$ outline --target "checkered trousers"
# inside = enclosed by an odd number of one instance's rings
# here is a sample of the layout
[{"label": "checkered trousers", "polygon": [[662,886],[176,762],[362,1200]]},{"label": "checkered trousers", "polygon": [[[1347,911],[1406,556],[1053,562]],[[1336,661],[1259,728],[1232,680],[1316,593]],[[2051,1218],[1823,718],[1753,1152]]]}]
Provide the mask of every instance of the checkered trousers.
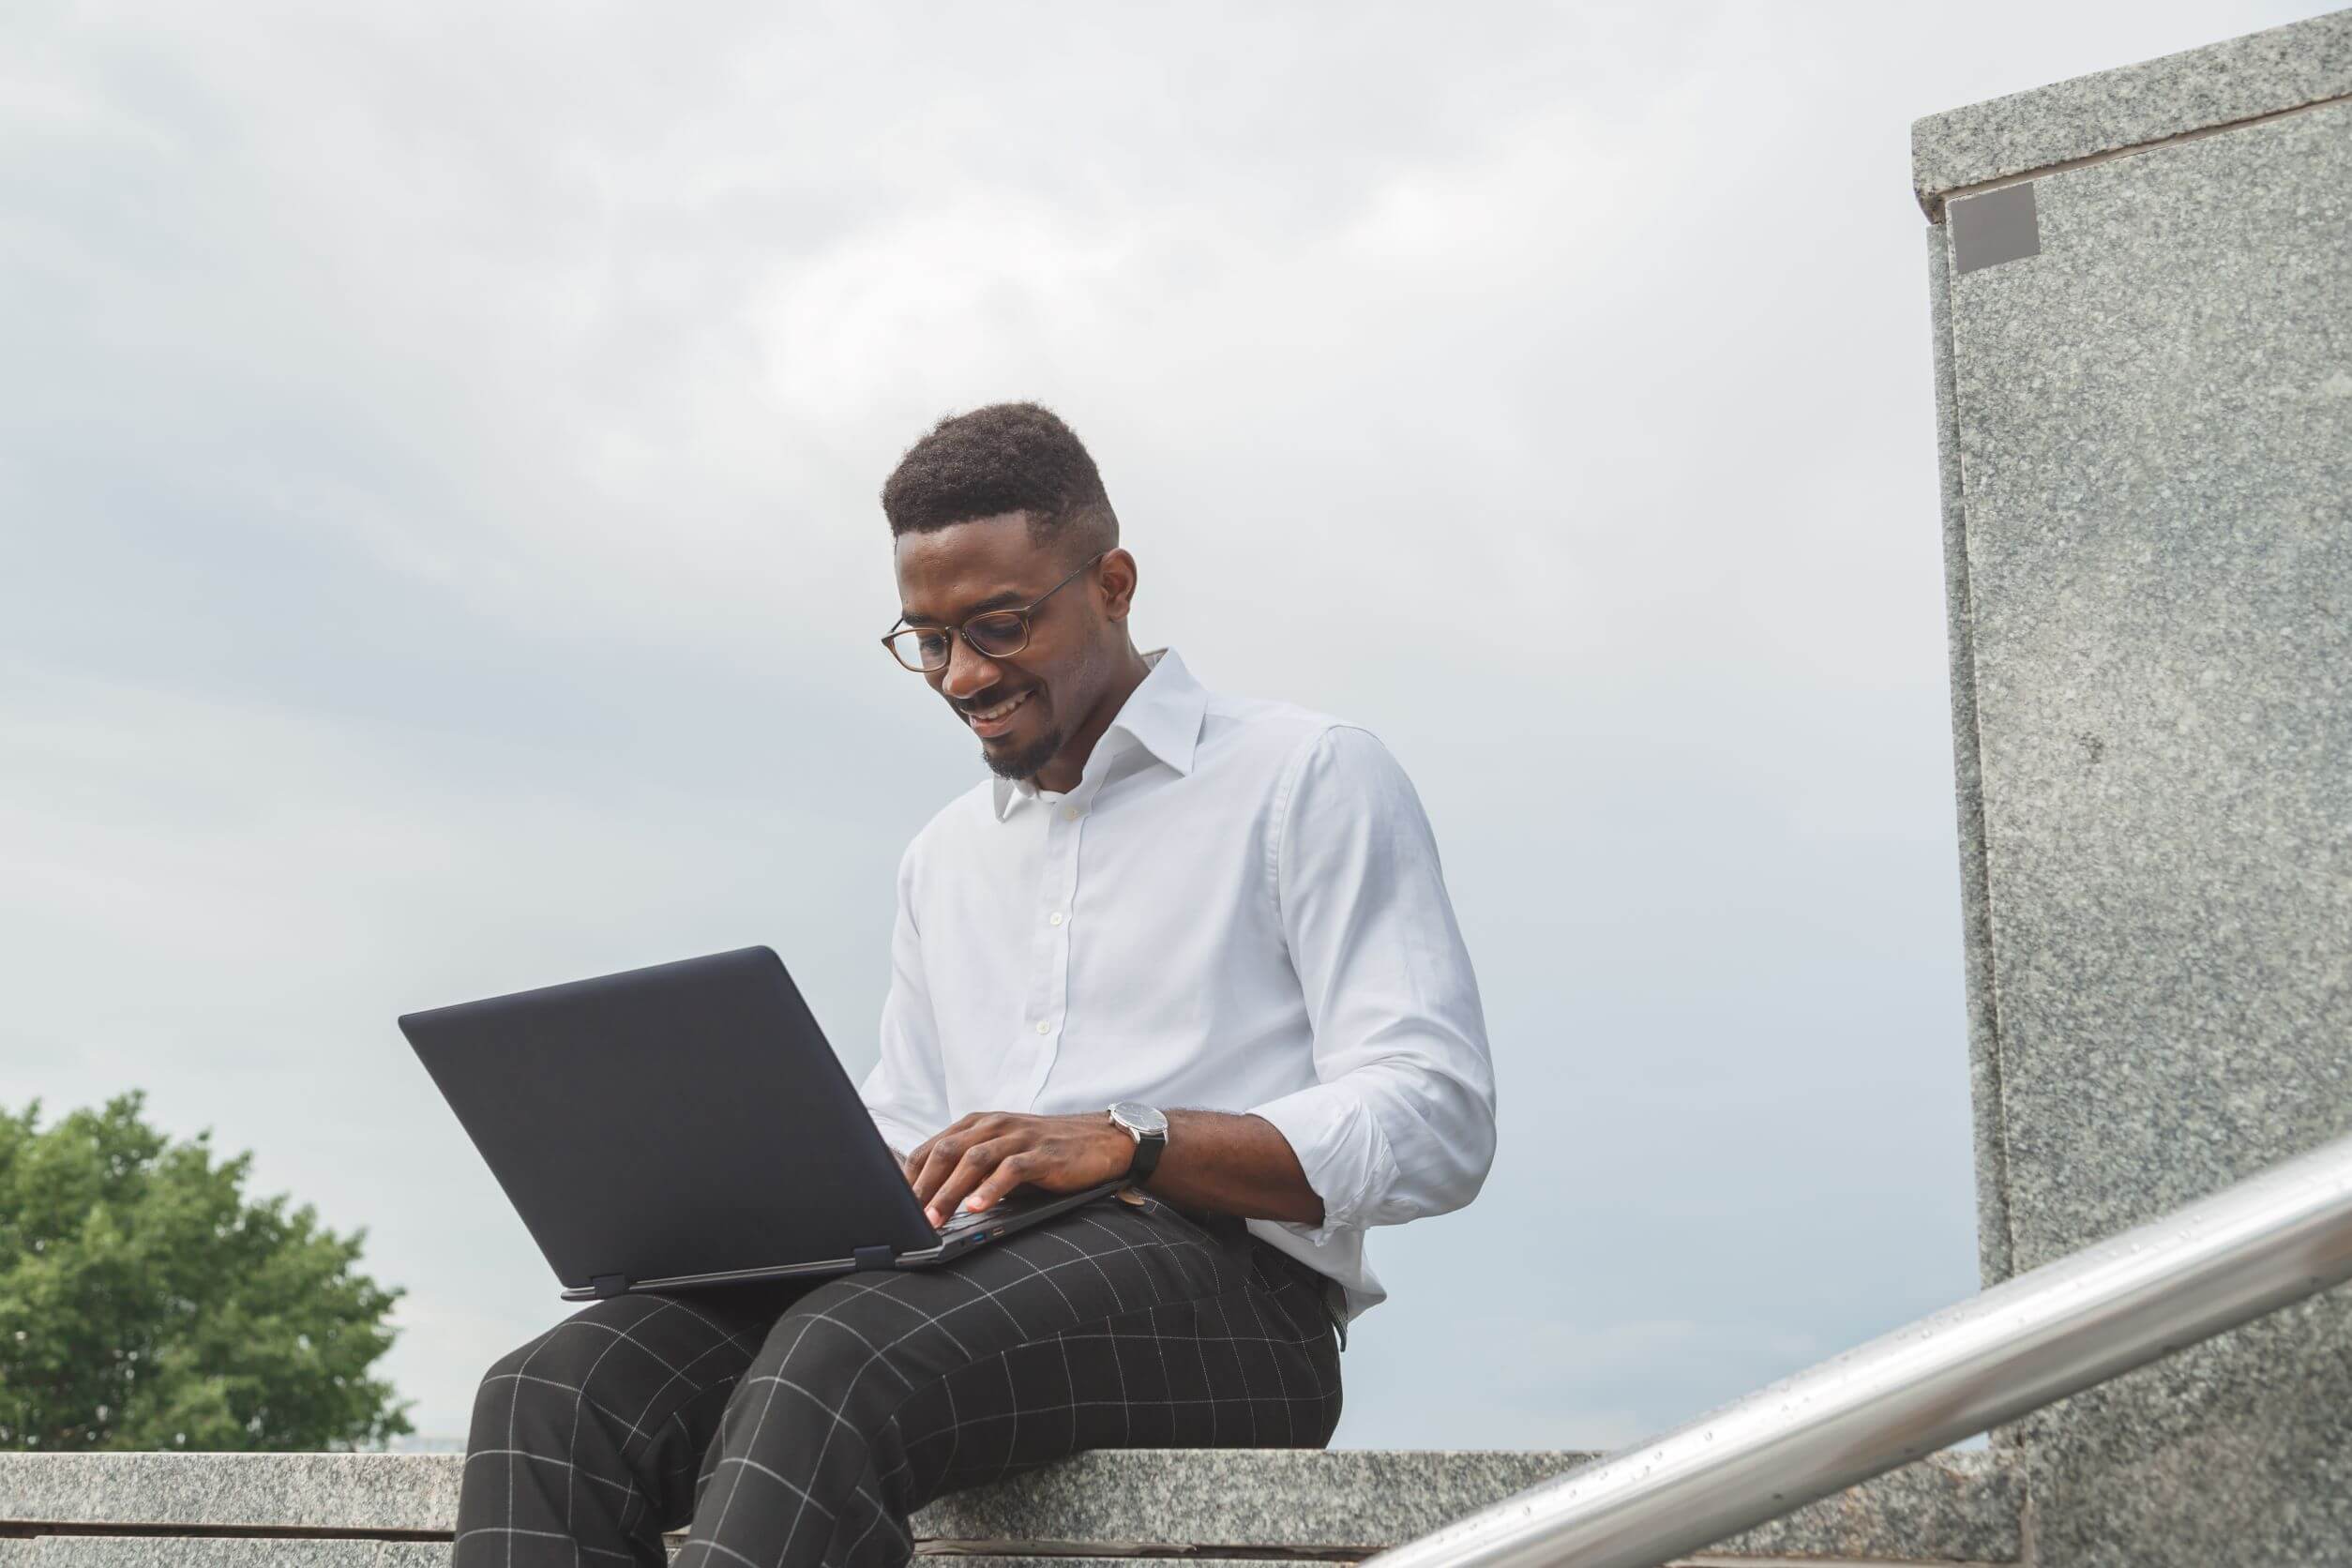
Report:
[{"label": "checkered trousers", "polygon": [[454,1568],[661,1568],[664,1531],[690,1528],[678,1568],[871,1568],[906,1563],[913,1550],[907,1516],[934,1497],[1097,1446],[1322,1447],[1340,1414],[1339,1353],[1319,1275],[1248,1235],[1238,1221],[1196,1218],[1136,1193],[1100,1199],[936,1268],[598,1300],[493,1364],[477,1394],[458,1511]]}]

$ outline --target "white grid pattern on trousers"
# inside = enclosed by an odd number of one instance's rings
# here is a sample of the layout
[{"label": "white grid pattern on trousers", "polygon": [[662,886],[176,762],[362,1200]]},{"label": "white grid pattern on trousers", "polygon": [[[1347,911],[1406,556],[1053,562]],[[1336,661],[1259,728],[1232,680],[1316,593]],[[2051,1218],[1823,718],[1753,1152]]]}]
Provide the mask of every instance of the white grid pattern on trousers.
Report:
[{"label": "white grid pattern on trousers", "polygon": [[498,1361],[478,1391],[459,1505],[453,1568],[592,1568],[592,1560],[663,1568],[663,1531],[690,1529],[677,1568],[884,1568],[912,1557],[907,1515],[935,1497],[1098,1446],[1323,1447],[1340,1413],[1339,1350],[1319,1276],[1230,1224],[1197,1222],[1159,1202],[1104,1199],[932,1269],[599,1300]]}]

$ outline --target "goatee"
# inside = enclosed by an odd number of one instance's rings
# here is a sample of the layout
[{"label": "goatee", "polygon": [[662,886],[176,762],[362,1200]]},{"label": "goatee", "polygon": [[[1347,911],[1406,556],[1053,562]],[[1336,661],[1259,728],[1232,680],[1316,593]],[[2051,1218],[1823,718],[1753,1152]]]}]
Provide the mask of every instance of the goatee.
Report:
[{"label": "goatee", "polygon": [[983,758],[988,766],[998,776],[1017,781],[1032,777],[1052,760],[1063,744],[1063,737],[1057,731],[1043,735],[1030,745],[1017,751],[1003,751],[983,746]]}]

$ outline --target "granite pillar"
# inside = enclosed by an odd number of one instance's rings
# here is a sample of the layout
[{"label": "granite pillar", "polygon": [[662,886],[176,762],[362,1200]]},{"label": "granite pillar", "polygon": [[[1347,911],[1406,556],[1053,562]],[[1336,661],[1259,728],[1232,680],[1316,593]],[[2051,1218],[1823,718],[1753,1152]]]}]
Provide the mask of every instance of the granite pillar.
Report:
[{"label": "granite pillar", "polygon": [[[1929,217],[1984,1273],[1989,1284],[2142,1222],[2352,1127],[2352,10],[1933,117],[1914,128],[1914,182]],[[2352,1562],[2352,1292],[2337,1291],[2054,1408],[2000,1437],[2022,1460],[2037,1560],[2054,1568]]]}]

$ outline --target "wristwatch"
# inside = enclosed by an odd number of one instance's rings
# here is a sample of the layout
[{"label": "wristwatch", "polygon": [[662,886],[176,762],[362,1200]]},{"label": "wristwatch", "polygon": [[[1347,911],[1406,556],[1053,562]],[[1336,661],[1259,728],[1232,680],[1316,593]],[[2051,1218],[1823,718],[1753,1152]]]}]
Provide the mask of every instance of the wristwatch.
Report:
[{"label": "wristwatch", "polygon": [[1137,1101],[1122,1101],[1109,1106],[1108,1113],[1109,1120],[1136,1138],[1135,1155],[1124,1180],[1138,1185],[1147,1181],[1155,1168],[1167,1143],[1168,1124],[1166,1115],[1156,1108]]}]

